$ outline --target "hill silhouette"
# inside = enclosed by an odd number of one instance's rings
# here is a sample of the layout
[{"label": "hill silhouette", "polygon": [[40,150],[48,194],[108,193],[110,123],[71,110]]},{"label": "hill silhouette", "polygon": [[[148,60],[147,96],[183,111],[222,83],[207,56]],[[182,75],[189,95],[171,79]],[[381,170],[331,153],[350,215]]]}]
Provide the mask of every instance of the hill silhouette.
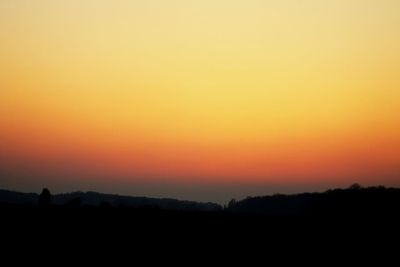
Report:
[{"label": "hill silhouette", "polygon": [[285,195],[279,194],[271,196],[255,197],[249,197],[241,201],[232,201],[226,209],[232,212],[252,214],[285,215],[330,215],[334,216],[342,214],[347,216],[366,215],[385,215],[400,216],[400,189],[392,188],[386,188],[382,186],[363,188],[356,184],[346,189],[337,189],[329,190],[323,193],[307,193],[291,195]]},{"label": "hill silhouette", "polygon": [[[104,194],[93,192],[79,192],[51,195],[51,190],[45,189],[41,194],[23,193],[4,190],[0,190],[0,226],[3,244],[12,244],[16,247],[38,241],[46,243],[45,249],[58,248],[70,243],[72,248],[86,252],[88,248],[95,248],[106,253],[113,250],[118,254],[125,249],[128,254],[134,251],[147,251],[152,253],[168,251],[169,255],[181,255],[183,251],[198,255],[206,255],[208,251],[220,252],[225,250],[230,259],[235,259],[235,255],[242,255],[243,251],[253,252],[259,250],[260,256],[268,250],[297,251],[302,248],[307,252],[337,244],[332,251],[344,248],[351,252],[355,247],[379,248],[399,241],[400,235],[400,189],[394,188],[375,187],[363,188],[357,185],[346,189],[335,189],[320,193],[310,193],[251,197],[238,201],[232,200],[225,208],[213,203],[201,203],[168,199],[157,199],[142,197],[133,197]],[[312,244],[308,248],[305,244]]]},{"label": "hill silhouette", "polygon": [[[169,211],[194,211],[219,212],[248,215],[265,215],[272,216],[295,215],[299,216],[328,215],[355,215],[370,214],[400,216],[400,189],[394,188],[386,188],[382,186],[364,188],[356,184],[346,189],[333,189],[320,193],[305,193],[288,195],[280,194],[268,196],[248,197],[240,201],[232,200],[224,207],[218,204],[210,202],[206,203],[165,198],[156,198],[125,196],[110,194],[106,194],[95,192],[76,192],[51,195],[51,203],[55,207],[60,206],[89,207],[132,208],[149,208]],[[34,206],[43,202],[43,193],[48,198],[50,193],[49,189],[44,189],[41,195],[34,193],[24,193],[6,190],[0,190],[0,202],[3,206],[9,204]],[[50,198],[44,201],[50,203]]]},{"label": "hill silhouette", "polygon": [[[188,201],[166,198],[156,198],[140,197],[124,196],[112,194],[106,194],[95,192],[75,192],[53,195],[51,201],[53,205],[71,205],[74,201],[76,206],[93,206],[108,205],[111,207],[120,207],[122,206],[138,208],[143,207],[149,207],[170,210],[193,211],[217,211],[223,209],[220,205],[213,203],[204,203],[192,201]],[[39,194],[31,193],[24,193],[6,190],[0,190],[0,203],[19,204],[28,204],[35,205],[39,203],[40,199]],[[80,205],[76,205],[78,201]]]}]

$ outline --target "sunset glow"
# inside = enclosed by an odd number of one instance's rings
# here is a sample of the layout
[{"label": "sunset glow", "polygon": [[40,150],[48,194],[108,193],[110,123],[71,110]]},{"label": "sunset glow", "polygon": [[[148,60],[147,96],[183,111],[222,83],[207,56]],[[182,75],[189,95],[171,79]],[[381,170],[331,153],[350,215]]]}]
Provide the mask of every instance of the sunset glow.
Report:
[{"label": "sunset glow", "polygon": [[[400,2],[396,0],[265,0],[131,0],[41,0],[0,0],[0,186],[27,189],[40,188],[47,184],[59,191],[77,189],[128,192],[124,185],[131,184],[177,186],[168,194],[172,197],[181,197],[185,188],[178,185],[218,185],[219,187],[246,184],[284,186],[300,184],[309,190],[358,182],[364,184],[400,185]],[[163,186],[141,193],[163,196]],[[219,192],[210,192],[199,199],[218,199]],[[251,190],[231,196],[244,197]]]}]

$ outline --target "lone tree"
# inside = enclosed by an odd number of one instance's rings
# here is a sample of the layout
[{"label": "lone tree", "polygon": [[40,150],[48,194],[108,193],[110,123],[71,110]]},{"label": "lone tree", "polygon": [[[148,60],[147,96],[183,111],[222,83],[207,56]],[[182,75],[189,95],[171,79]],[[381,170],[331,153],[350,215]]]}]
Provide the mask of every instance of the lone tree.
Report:
[{"label": "lone tree", "polygon": [[42,192],[39,197],[39,206],[41,206],[45,207],[50,206],[51,202],[51,194],[49,190],[50,189],[44,188],[42,191]]},{"label": "lone tree", "polygon": [[353,184],[348,188],[351,190],[361,190],[362,188],[362,186],[360,184],[356,183],[354,184]]},{"label": "lone tree", "polygon": [[230,200],[228,204],[228,209],[232,209],[236,207],[235,206],[237,203],[236,198],[235,200],[234,198]]}]

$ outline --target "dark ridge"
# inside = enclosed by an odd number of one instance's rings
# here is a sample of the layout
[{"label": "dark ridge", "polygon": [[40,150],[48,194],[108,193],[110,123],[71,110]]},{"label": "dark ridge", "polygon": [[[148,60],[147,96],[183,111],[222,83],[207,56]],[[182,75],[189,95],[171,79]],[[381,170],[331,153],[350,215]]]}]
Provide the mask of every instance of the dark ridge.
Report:
[{"label": "dark ridge", "polygon": [[1,190],[0,188],[0,203],[19,204],[37,204],[38,202],[39,195],[35,193],[24,193],[7,190]]},{"label": "dark ridge", "polygon": [[311,215],[315,214],[326,215],[345,214],[349,215],[370,214],[400,214],[400,189],[394,188],[386,188],[382,186],[362,188],[360,185],[354,185],[346,189],[335,189],[320,193],[306,193],[290,195],[283,195],[279,194],[271,196],[249,197],[243,200],[239,201],[232,200],[226,208],[229,212],[240,213],[279,215]]},{"label": "dark ridge", "polygon": [[33,193],[23,193],[6,190],[0,190],[0,203],[17,204],[25,204],[38,205],[43,197],[44,192],[47,198],[48,205],[62,206],[65,205],[78,207],[79,206],[110,207],[155,208],[165,210],[188,211],[223,211],[229,213],[263,215],[312,215],[316,214],[325,215],[342,213],[347,214],[396,214],[400,213],[400,189],[394,188],[386,188],[382,186],[364,188],[358,185],[353,185],[346,189],[332,189],[322,193],[305,193],[289,195],[280,194],[269,196],[265,196],[249,197],[241,201],[231,200],[228,205],[223,208],[219,205],[211,202],[205,203],[172,199],[168,198],[156,198],[125,196],[92,192],[76,192],[52,195],[50,200],[49,190],[44,189],[41,195]]},{"label": "dark ridge", "polygon": [[[42,252],[68,244],[68,248],[62,252],[77,248],[86,253],[88,248],[95,248],[97,258],[102,248],[105,254],[115,250],[119,256],[123,248],[127,250],[125,254],[131,257],[132,252],[142,250],[153,253],[151,259],[161,259],[156,252],[172,251],[167,255],[184,255],[186,250],[196,254],[196,260],[212,250],[221,255],[221,250],[226,250],[229,258],[234,259],[248,249],[252,254],[259,249],[259,255],[268,260],[264,255],[272,249],[283,251],[286,259],[292,257],[291,251],[305,250],[306,255],[313,254],[316,249],[325,249],[332,245],[331,251],[336,254],[338,249],[345,249],[351,252],[356,248],[366,247],[375,251],[386,244],[385,252],[400,240],[400,189],[379,187],[362,188],[356,185],[346,189],[329,190],[323,193],[307,193],[292,195],[279,195],[256,197],[249,197],[240,201],[232,201],[224,208],[212,203],[201,203],[168,199],[159,199],[102,194],[93,192],[77,192],[65,194],[51,195],[51,190],[44,189],[41,194],[29,194],[0,190],[0,226],[3,244],[14,244],[18,252],[23,245],[29,248],[36,247],[37,242],[44,242],[46,246],[37,246]],[[399,246],[393,246],[396,255]],[[307,248],[307,242],[312,245]]]},{"label": "dark ridge", "polygon": [[[77,205],[100,206],[108,205],[114,207],[122,207],[122,206],[138,208],[143,207],[150,207],[168,210],[178,210],[211,211],[217,211],[223,209],[220,205],[213,203],[204,203],[192,201],[187,201],[165,198],[155,198],[141,197],[123,196],[111,194],[106,194],[94,192],[76,192],[52,195],[51,202],[54,205]],[[39,195],[34,193],[23,193],[5,190],[0,190],[0,203],[19,204],[38,204]]]}]

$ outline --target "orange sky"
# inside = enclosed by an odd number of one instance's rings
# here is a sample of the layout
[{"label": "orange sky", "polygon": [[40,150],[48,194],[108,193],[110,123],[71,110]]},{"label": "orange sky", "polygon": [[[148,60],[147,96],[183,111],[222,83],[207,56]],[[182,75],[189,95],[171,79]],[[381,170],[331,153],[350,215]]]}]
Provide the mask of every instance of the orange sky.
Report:
[{"label": "orange sky", "polygon": [[[328,0],[324,1],[298,0],[202,0],[147,0],[139,1],[84,0],[56,1],[0,0],[0,186],[35,190],[46,183],[60,191],[74,189],[107,189],[129,193],[122,185],[131,184],[239,185],[302,185],[301,190],[354,183],[400,185],[400,15],[400,2],[396,0]],[[218,189],[193,198],[217,200]],[[162,187],[141,194],[161,195]],[[168,192],[173,197],[182,195],[179,188]],[[239,190],[235,194],[240,197],[246,193]]]}]

